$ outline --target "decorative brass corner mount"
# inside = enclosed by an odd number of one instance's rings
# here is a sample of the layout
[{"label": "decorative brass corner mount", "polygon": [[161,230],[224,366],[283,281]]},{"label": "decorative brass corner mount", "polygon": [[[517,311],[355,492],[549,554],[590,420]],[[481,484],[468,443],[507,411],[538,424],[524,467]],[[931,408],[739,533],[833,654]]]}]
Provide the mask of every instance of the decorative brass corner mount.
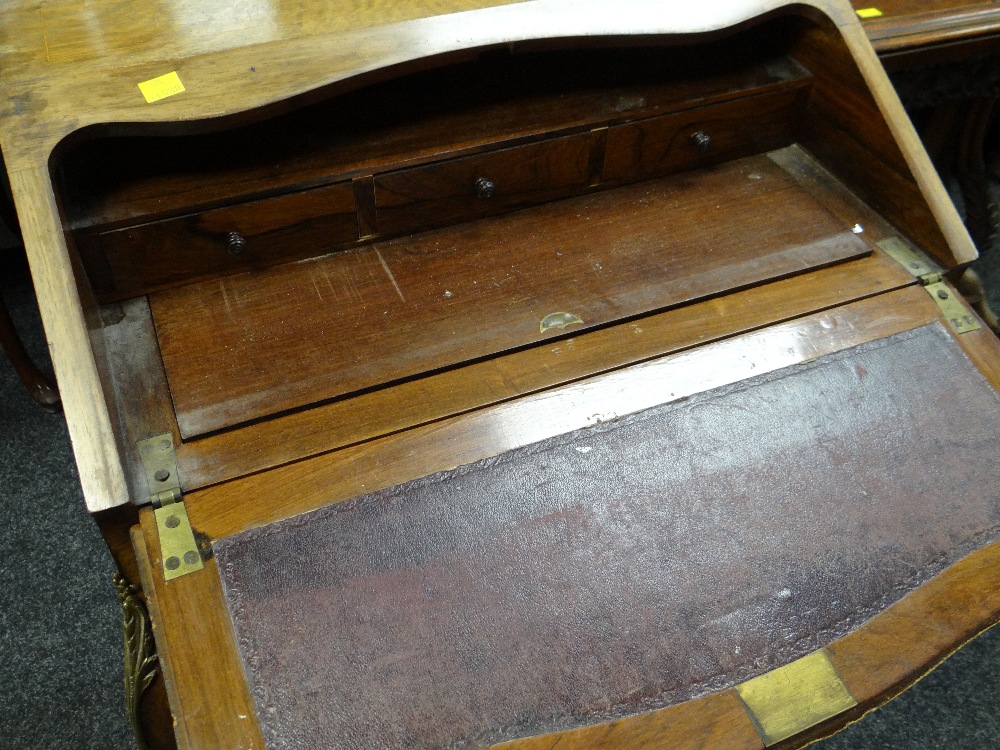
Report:
[{"label": "decorative brass corner mount", "polygon": [[121,574],[115,574],[114,581],[123,612],[124,650],[124,681],[126,705],[138,749],[147,750],[139,719],[139,704],[141,697],[153,680],[157,671],[157,661],[148,613],[135,588]]},{"label": "decorative brass corner mount", "polygon": [[735,689],[759,733],[765,747],[769,747],[855,707],[857,703],[837,671],[824,648],[790,663],[740,684]]}]

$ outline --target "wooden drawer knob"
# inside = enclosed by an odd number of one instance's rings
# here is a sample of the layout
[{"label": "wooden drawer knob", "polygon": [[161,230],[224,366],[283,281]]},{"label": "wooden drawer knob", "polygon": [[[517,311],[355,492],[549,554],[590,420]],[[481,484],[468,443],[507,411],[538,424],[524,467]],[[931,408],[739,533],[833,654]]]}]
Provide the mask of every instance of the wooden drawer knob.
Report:
[{"label": "wooden drawer knob", "polygon": [[226,248],[231,255],[239,255],[246,249],[248,242],[244,236],[238,232],[229,232],[226,238]]},{"label": "wooden drawer knob", "polygon": [[693,143],[695,148],[699,150],[703,154],[708,152],[708,148],[712,145],[712,136],[711,136],[703,130],[698,130],[691,134],[691,143]]},{"label": "wooden drawer knob", "polygon": [[493,198],[496,194],[496,186],[494,182],[484,177],[479,177],[475,183],[475,187],[477,196],[482,199],[488,199]]},{"label": "wooden drawer knob", "polygon": [[703,131],[697,131],[691,135],[690,139],[697,149],[703,154],[707,152],[711,145],[712,140],[710,136]]}]

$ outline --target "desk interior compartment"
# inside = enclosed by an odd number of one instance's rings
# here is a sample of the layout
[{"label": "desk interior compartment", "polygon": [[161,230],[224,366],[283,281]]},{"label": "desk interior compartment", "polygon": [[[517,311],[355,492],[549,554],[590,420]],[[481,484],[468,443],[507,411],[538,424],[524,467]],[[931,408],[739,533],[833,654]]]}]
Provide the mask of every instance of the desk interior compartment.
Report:
[{"label": "desk interior compartment", "polygon": [[698,171],[605,191],[250,274],[230,276],[153,294],[150,303],[181,434],[192,436],[427,373],[699,299],[868,254],[871,248],[766,155],[732,161]]},{"label": "desk interior compartment", "polygon": [[[109,373],[162,372],[163,429],[190,443],[540,347],[634,324],[649,316],[871,255],[877,238],[896,232],[949,266],[948,246],[926,209],[916,180],[831,26],[790,13],[703,38],[581,41],[503,45],[335,85],[269,113],[250,113],[245,120],[118,128],[66,146],[55,169],[65,220],[91,289],[110,321],[120,320],[117,304],[148,309],[147,344],[137,362],[111,363]],[[629,360],[617,356],[592,365],[599,371]]]}]

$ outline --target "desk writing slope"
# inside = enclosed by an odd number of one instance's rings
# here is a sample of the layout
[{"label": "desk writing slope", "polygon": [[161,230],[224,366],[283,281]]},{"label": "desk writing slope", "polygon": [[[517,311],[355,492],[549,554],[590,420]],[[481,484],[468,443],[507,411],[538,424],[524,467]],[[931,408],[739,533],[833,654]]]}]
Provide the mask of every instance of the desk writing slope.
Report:
[{"label": "desk writing slope", "polygon": [[[6,89],[0,130],[91,511],[136,504],[97,518],[146,600],[179,747],[478,748],[509,741],[518,749],[592,750],[597,733],[607,750],[799,746],[887,699],[971,635],[1000,619],[1000,575],[981,561],[999,558],[1000,347],[950,285],[976,252],[846,1],[730,0],[684,6],[647,0],[530,0],[448,15],[452,2],[415,4],[411,21],[368,7],[381,23],[173,56],[139,65],[95,61],[67,79],[59,63]],[[825,666],[837,698],[791,723],[760,713],[802,664]],[[175,70],[186,90],[148,105],[135,84]],[[136,555],[120,548],[125,525]]]},{"label": "desk writing slope", "polygon": [[668,706],[729,687],[784,664],[842,637],[967,553],[1000,537],[999,398],[941,326],[933,324],[608,422],[221,540],[215,550],[262,729],[270,748],[319,747],[471,748]]}]

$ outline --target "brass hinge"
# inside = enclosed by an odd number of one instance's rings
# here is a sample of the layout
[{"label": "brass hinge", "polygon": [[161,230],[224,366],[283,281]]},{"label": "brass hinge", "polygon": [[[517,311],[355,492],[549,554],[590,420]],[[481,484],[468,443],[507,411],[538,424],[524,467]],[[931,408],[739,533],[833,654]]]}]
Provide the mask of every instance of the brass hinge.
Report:
[{"label": "brass hinge", "polygon": [[164,580],[170,580],[203,568],[201,556],[184,505],[178,476],[172,435],[168,433],[139,441],[137,444],[149,487],[159,539]]},{"label": "brass hinge", "polygon": [[918,253],[897,237],[891,237],[877,243],[877,245],[919,280],[921,284],[938,306],[942,313],[956,332],[961,334],[981,329],[980,323],[952,289],[945,283],[941,269]]}]

